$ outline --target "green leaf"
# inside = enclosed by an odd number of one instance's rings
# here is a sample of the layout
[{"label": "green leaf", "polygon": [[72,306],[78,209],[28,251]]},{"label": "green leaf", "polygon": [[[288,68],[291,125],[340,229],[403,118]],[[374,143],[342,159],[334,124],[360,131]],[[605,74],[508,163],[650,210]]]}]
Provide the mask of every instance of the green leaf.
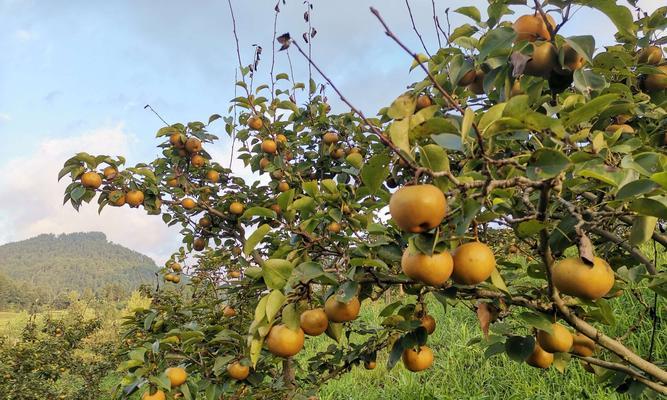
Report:
[{"label": "green leaf", "polygon": [[387,365],[387,370],[391,370],[401,358],[403,351],[407,348],[404,344],[403,338],[399,338],[394,344],[391,350],[388,360]]},{"label": "green leaf", "polygon": [[461,137],[463,142],[465,142],[474,121],[475,115],[475,111],[469,107],[465,110],[461,125]]},{"label": "green leaf", "polygon": [[403,119],[408,117],[414,114],[416,107],[416,98],[408,94],[404,94],[395,99],[389,108],[387,114],[390,118],[395,119]]},{"label": "green leaf", "polygon": [[359,290],[359,283],[355,281],[347,281],[341,285],[338,289],[336,293],[337,293],[337,300],[344,303],[348,303],[354,296],[356,296]]},{"label": "green leaf", "polygon": [[460,7],[453,11],[455,12],[469,17],[477,22],[481,22],[481,17],[480,12],[476,7],[472,6],[468,6],[464,7]]},{"label": "green leaf", "polygon": [[479,122],[478,127],[483,133],[490,124],[499,119],[503,116],[503,113],[507,103],[501,103],[493,106],[488,110],[484,112]]},{"label": "green leaf", "polygon": [[512,44],[516,35],[515,31],[509,27],[499,27],[488,32],[480,41],[479,48],[478,60],[483,61],[490,55],[509,53]]},{"label": "green leaf", "polygon": [[370,158],[366,164],[363,167],[361,171],[361,177],[364,184],[368,189],[370,194],[372,195],[376,194],[389,174],[389,165],[390,157],[385,153],[379,153]]},{"label": "green leaf", "polygon": [[601,90],[607,86],[607,83],[604,76],[598,74],[590,70],[581,69],[577,69],[573,74],[574,84],[576,89],[583,93],[588,94],[596,90]]},{"label": "green leaf", "polygon": [[393,143],[407,154],[410,154],[409,132],[410,130],[410,119],[406,118],[406,119],[394,121],[388,128],[390,138]]},{"label": "green leaf", "polygon": [[618,191],[616,195],[616,200],[623,200],[641,195],[647,193],[649,193],[659,188],[659,185],[653,181],[649,179],[639,179],[635,181],[632,181],[621,187]]},{"label": "green leaf", "polygon": [[579,106],[572,111],[563,116],[563,125],[567,128],[585,122],[589,121],[593,118],[598,116],[601,112],[619,98],[620,95],[613,93],[609,93],[595,98],[582,106]]},{"label": "green leaf", "polygon": [[337,342],[339,342],[342,336],[344,324],[342,323],[338,323],[330,322],[325,332],[327,336],[328,336],[332,339]]},{"label": "green leaf", "polygon": [[638,216],[634,218],[633,224],[631,228],[629,240],[630,244],[634,246],[638,246],[650,240],[654,232],[657,222],[657,217],[651,216]]},{"label": "green leaf", "polygon": [[440,134],[431,136],[432,140],[440,146],[446,149],[457,151],[463,151],[463,145],[461,137],[457,135],[451,134]]},{"label": "green leaf", "polygon": [[577,53],[585,58],[588,63],[592,62],[592,57],[595,50],[595,37],[588,35],[582,36],[572,36],[564,38],[566,43],[572,47]]},{"label": "green leaf", "polygon": [[499,272],[497,268],[494,268],[490,277],[492,285],[504,292],[509,292],[507,287],[502,276]]},{"label": "green leaf", "polygon": [[429,58],[427,55],[420,53],[418,54],[417,55],[417,59],[413,59],[413,61],[411,65],[410,70],[411,71],[418,66],[423,63],[429,60]]},{"label": "green leaf", "polygon": [[286,73],[280,73],[278,74],[277,74],[275,79],[278,80],[289,80],[289,75]]},{"label": "green leaf", "polygon": [[250,207],[252,208],[247,209],[242,216],[242,218],[250,218],[254,216],[260,216],[262,217],[275,219],[276,218],[276,214],[273,210],[263,207]]},{"label": "green leaf", "polygon": [[323,275],[324,271],[321,264],[313,261],[309,261],[299,264],[295,269],[296,273],[302,283],[306,283]]},{"label": "green leaf", "polygon": [[450,36],[450,40],[455,40],[460,37],[469,37],[473,35],[478,32],[479,29],[476,27],[466,23],[462,25],[455,28],[452,32]]},{"label": "green leaf", "polygon": [[267,286],[272,289],[282,289],[285,285],[290,276],[293,269],[293,264],[289,261],[282,259],[271,259],[264,261],[262,267],[264,280]]},{"label": "green leaf", "polygon": [[458,133],[458,128],[448,119],[440,117],[433,117],[411,128],[408,136],[412,139],[417,139],[427,137],[435,134],[446,133]]},{"label": "green leaf", "polygon": [[296,309],[295,303],[291,303],[286,305],[283,309],[282,314],[282,323],[286,324],[290,330],[297,330],[300,326],[300,316]]},{"label": "green leaf", "polygon": [[521,238],[524,238],[532,236],[542,230],[546,225],[540,221],[534,220],[527,220],[529,221],[524,221],[519,224],[516,231],[518,236]]},{"label": "green leaf", "polygon": [[568,157],[561,152],[557,150],[546,148],[542,148],[534,152],[528,162],[526,176],[532,180],[542,180],[555,177],[570,166],[570,161]]},{"label": "green leaf", "polygon": [[266,235],[270,230],[271,232],[271,227],[267,224],[263,224],[254,231],[247,239],[244,245],[243,251],[245,255],[249,255]]},{"label": "green leaf", "polygon": [[265,309],[266,313],[266,317],[269,323],[272,323],[275,317],[280,309],[283,305],[286,299],[283,293],[279,290],[274,290],[268,295]]},{"label": "green leaf", "polygon": [[547,316],[544,315],[544,314],[532,312],[523,312],[516,317],[521,320],[530,326],[548,333],[551,334],[553,333],[552,323]]},{"label": "green leaf", "polygon": [[505,345],[505,351],[510,359],[518,362],[522,362],[529,357],[532,353],[535,346],[535,339],[531,336],[524,337],[518,336],[511,336],[506,339]]},{"label": "green leaf", "polygon": [[448,171],[450,168],[449,164],[449,160],[447,154],[441,146],[433,144],[430,144],[423,147],[421,152],[420,163],[425,167],[437,172],[440,171]]},{"label": "green leaf", "polygon": [[641,198],[633,201],[630,205],[630,209],[640,214],[640,215],[657,217],[661,219],[667,219],[667,206],[665,203],[664,198],[660,200],[657,198]]}]

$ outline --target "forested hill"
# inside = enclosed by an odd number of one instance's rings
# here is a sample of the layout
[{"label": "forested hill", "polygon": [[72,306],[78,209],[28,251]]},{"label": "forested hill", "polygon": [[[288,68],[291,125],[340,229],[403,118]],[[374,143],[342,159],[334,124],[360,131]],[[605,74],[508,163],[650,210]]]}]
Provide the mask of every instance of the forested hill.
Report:
[{"label": "forested hill", "polygon": [[[117,244],[109,242],[104,234],[99,232],[88,232],[57,235],[43,234],[33,238],[0,246],[0,275],[10,279],[16,287],[29,287],[37,293],[42,293],[52,299],[65,292],[73,290],[83,293],[89,289],[98,294],[113,295],[113,291],[128,292],[143,283],[152,282],[157,267],[151,258]],[[4,294],[0,287],[0,298]]]}]

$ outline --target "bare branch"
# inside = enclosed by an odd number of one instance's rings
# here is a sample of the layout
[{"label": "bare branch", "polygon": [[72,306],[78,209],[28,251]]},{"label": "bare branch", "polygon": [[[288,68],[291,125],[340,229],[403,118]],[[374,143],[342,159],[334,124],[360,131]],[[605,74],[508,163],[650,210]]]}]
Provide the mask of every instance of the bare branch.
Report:
[{"label": "bare branch", "polygon": [[430,58],[432,56],[431,55],[428,50],[421,35],[416,26],[415,23],[411,8],[409,2],[409,0],[405,0],[405,2],[409,15],[412,25],[412,27],[419,39],[426,53]]}]

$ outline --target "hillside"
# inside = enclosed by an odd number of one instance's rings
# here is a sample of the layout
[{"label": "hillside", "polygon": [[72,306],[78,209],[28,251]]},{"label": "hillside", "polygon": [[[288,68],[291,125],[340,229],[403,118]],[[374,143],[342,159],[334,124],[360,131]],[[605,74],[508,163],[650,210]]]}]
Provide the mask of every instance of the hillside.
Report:
[{"label": "hillside", "polygon": [[[72,290],[83,292],[89,289],[98,294],[108,295],[115,291],[129,291],[141,284],[149,282],[153,279],[156,266],[151,258],[117,244],[109,242],[104,234],[99,232],[88,232],[57,235],[43,234],[33,238],[0,246],[0,276],[12,283],[5,285],[5,290],[0,290],[0,297],[11,297],[10,292],[16,292],[17,288],[23,288],[37,294],[41,292],[51,300],[59,294]],[[17,299],[17,304],[23,302]]]}]

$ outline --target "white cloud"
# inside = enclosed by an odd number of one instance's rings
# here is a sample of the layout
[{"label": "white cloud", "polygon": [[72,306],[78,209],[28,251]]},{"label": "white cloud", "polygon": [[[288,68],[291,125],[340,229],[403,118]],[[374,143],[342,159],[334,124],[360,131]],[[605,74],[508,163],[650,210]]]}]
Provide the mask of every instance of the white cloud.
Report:
[{"label": "white cloud", "polygon": [[6,113],[4,113],[0,112],[0,124],[8,122],[12,119],[10,114]]},{"label": "white cloud", "polygon": [[166,227],[159,217],[148,215],[138,209],[106,207],[99,216],[95,199],[90,205],[83,205],[78,213],[68,204],[62,206],[63,192],[68,183],[67,176],[58,183],[57,174],[65,160],[80,151],[86,151],[92,154],[125,155],[129,150],[134,137],[125,131],[122,124],[98,129],[76,136],[46,139],[41,141],[34,152],[10,160],[0,167],[0,203],[6,205],[0,213],[0,243],[25,239],[43,233],[63,233],[93,231],[102,231],[112,241],[150,256],[160,263],[177,247],[178,233]]},{"label": "white cloud", "polygon": [[38,35],[33,31],[25,29],[20,29],[16,31],[15,32],[15,38],[22,42],[26,42],[31,41],[37,39]]}]

